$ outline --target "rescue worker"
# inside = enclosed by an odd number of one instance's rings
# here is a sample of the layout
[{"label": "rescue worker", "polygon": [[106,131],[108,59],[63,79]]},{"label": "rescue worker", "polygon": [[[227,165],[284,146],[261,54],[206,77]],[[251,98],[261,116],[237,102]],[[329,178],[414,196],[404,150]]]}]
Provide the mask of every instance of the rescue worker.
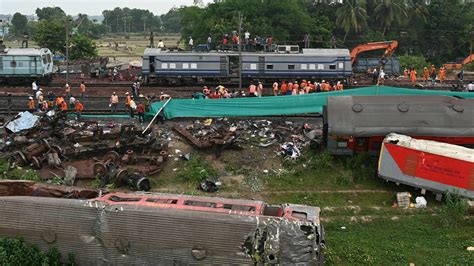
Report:
[{"label": "rescue worker", "polygon": [[125,108],[126,110],[131,111],[129,110],[130,108],[131,97],[129,93],[129,92],[126,92],[125,95],[126,95]]},{"label": "rescue worker", "polygon": [[63,95],[62,97],[61,95],[57,97],[56,100],[56,106],[59,110],[60,109],[62,104],[64,101]]},{"label": "rescue worker", "polygon": [[209,97],[210,92],[211,92],[209,88],[206,86],[204,86],[202,92],[206,97]]},{"label": "rescue worker", "polygon": [[48,106],[49,108],[47,109],[52,108],[55,106],[53,105],[54,101],[54,95],[50,90],[47,94],[47,98]]},{"label": "rescue worker", "polygon": [[416,83],[417,75],[417,73],[415,69],[413,67],[410,71],[410,79],[412,83]]},{"label": "rescue worker", "polygon": [[164,101],[169,99],[170,97],[171,99],[171,96],[167,94],[164,94],[162,91],[159,98],[160,101]]},{"label": "rescue worker", "polygon": [[143,123],[145,119],[145,110],[144,106],[142,102],[139,102],[138,107],[137,105],[137,110],[138,118],[139,122]]},{"label": "rescue worker", "polygon": [[276,80],[273,84],[273,92],[274,96],[278,96],[278,85],[279,85],[277,81]]},{"label": "rescue worker", "polygon": [[262,97],[264,92],[264,90],[262,82],[258,82],[257,90],[258,96],[258,97]]},{"label": "rescue worker", "polygon": [[293,84],[293,88],[292,95],[298,95],[299,91],[299,85],[297,81],[296,80]]},{"label": "rescue worker", "polygon": [[336,90],[339,91],[343,91],[343,84],[339,81],[338,81],[336,86]]},{"label": "rescue worker", "polygon": [[256,94],[256,86],[254,84],[250,84],[249,89],[249,97],[254,97],[258,96]]},{"label": "rescue worker", "polygon": [[431,79],[432,83],[432,85],[435,85],[436,83],[436,72],[437,74],[436,67],[433,65],[431,65],[430,74]]},{"label": "rescue worker", "polygon": [[75,106],[76,100],[76,98],[72,96],[69,98],[69,105],[71,110],[73,110]]},{"label": "rescue worker", "polygon": [[80,85],[81,98],[84,99],[86,90],[86,86],[83,80]]},{"label": "rescue worker", "polygon": [[81,113],[83,112],[84,107],[82,103],[78,100],[76,100],[75,104],[76,120],[79,121],[81,117]]},{"label": "rescue worker", "polygon": [[41,104],[41,111],[46,112],[48,111],[49,107],[49,103],[47,101],[43,101]]},{"label": "rescue worker", "polygon": [[38,101],[39,96],[43,94],[42,90],[40,87],[35,94],[35,97]]},{"label": "rescue worker", "polygon": [[131,98],[129,104],[129,109],[131,118],[134,118],[134,114],[137,108],[137,106],[134,100],[134,98]]},{"label": "rescue worker", "polygon": [[423,80],[424,82],[428,82],[429,75],[429,71],[427,67],[424,67],[423,72]]},{"label": "rescue worker", "polygon": [[71,87],[68,81],[65,85],[65,92],[67,97],[69,97],[71,94]]},{"label": "rescue worker", "polygon": [[67,110],[67,105],[65,101],[63,100],[60,104],[60,109],[62,112],[66,112]]},{"label": "rescue worker", "polygon": [[386,75],[383,69],[381,69],[380,72],[379,76],[378,85],[384,85],[385,75]]},{"label": "rescue worker", "polygon": [[285,81],[282,81],[281,84],[281,95],[286,95],[287,93],[287,85]]},{"label": "rescue worker", "polygon": [[288,83],[286,95],[292,95],[293,91],[293,87],[294,85],[291,81],[289,82]]},{"label": "rescue worker", "polygon": [[444,83],[444,81],[446,77],[446,71],[445,67],[441,67],[439,71],[439,75],[440,83]]},{"label": "rescue worker", "polygon": [[33,97],[31,96],[30,95],[28,102],[28,110],[31,114],[32,113],[35,111],[35,102]]},{"label": "rescue worker", "polygon": [[321,85],[321,91],[324,92],[328,92],[329,90],[329,84],[327,84],[325,80],[322,80]]},{"label": "rescue worker", "polygon": [[111,112],[115,113],[117,110],[118,103],[119,101],[118,96],[115,91],[114,93],[113,91],[113,95],[112,93],[110,100],[110,104]]}]

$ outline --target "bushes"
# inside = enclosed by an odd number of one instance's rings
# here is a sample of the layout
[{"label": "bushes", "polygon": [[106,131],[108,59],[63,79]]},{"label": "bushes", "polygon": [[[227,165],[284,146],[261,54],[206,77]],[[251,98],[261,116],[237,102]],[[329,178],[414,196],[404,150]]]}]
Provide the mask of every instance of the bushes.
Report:
[{"label": "bushes", "polygon": [[180,166],[179,170],[177,174],[177,178],[184,180],[184,181],[196,183],[201,182],[203,178],[210,177],[215,177],[218,175],[216,170],[205,160],[196,154],[194,154],[189,161],[184,161]]},{"label": "bushes", "polygon": [[465,199],[458,194],[447,193],[445,197],[445,203],[439,210],[438,214],[441,222],[443,226],[448,227],[455,226],[461,223],[466,213],[468,206],[466,199]]},{"label": "bushes", "polygon": [[426,67],[430,66],[430,65],[423,56],[415,56],[403,55],[405,56],[400,56],[400,64],[402,68],[400,73],[404,73],[403,72],[405,66],[408,70],[412,67],[417,71],[418,77],[419,77],[423,75],[423,68]]},{"label": "bushes", "polygon": [[23,239],[19,238],[12,238],[0,237],[0,264],[5,266],[14,265],[27,265],[34,266],[55,265],[75,265],[74,258],[72,255],[68,255],[68,264],[63,264],[61,261],[61,255],[57,249],[53,248],[45,252],[41,251],[38,247],[25,243]]}]

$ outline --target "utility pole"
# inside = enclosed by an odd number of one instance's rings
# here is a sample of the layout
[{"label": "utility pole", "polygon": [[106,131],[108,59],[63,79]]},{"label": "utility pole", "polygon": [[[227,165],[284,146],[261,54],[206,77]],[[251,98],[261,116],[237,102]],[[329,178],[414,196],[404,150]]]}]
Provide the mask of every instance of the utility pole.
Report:
[{"label": "utility pole", "polygon": [[242,40],[241,36],[242,24],[243,17],[240,11],[239,14],[239,29],[238,33],[239,37],[238,49],[239,55],[239,91],[242,91],[242,47]]},{"label": "utility pole", "polygon": [[65,24],[66,28],[66,83],[70,82],[69,81],[69,19],[66,14],[66,22],[65,20],[66,26]]}]

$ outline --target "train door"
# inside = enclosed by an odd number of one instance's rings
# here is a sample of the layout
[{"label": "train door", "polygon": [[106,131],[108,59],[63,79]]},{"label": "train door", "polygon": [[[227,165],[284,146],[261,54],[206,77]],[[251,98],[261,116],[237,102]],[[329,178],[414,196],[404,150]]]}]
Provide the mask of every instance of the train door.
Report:
[{"label": "train door", "polygon": [[359,137],[355,139],[355,153],[363,153],[368,151],[368,138],[360,137]]},{"label": "train door", "polygon": [[239,57],[237,56],[229,56],[229,75],[232,76],[236,77],[239,76]]},{"label": "train door", "polygon": [[149,56],[149,75],[155,74],[155,56]]},{"label": "train door", "polygon": [[222,77],[226,77],[228,73],[228,68],[227,64],[228,66],[227,57],[225,56],[220,56],[220,74]]},{"label": "train door", "polygon": [[[29,74],[32,75],[36,75],[37,73],[37,57],[31,56],[29,58]],[[47,60],[42,60],[45,61]]]},{"label": "train door", "polygon": [[337,78],[344,77],[345,65],[345,61],[344,57],[338,57],[337,60],[336,70],[336,74]]}]

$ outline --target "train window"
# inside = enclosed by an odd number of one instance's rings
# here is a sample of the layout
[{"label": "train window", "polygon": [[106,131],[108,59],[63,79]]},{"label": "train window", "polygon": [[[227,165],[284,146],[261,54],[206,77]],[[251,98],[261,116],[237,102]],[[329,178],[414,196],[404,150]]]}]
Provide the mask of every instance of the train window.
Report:
[{"label": "train window", "polygon": [[336,65],[335,64],[331,64],[330,66],[329,64],[329,69],[333,70],[336,69]]},{"label": "train window", "polygon": [[337,141],[337,148],[347,148],[348,144],[347,146],[347,141]]},{"label": "train window", "polygon": [[338,64],[338,68],[340,69],[344,69],[344,63],[340,62]]},{"label": "train window", "polygon": [[268,64],[267,66],[266,64],[266,69],[274,69],[274,68],[273,64]]},{"label": "train window", "polygon": [[316,69],[320,70],[324,70],[324,64],[318,64],[318,68]]},{"label": "train window", "polygon": [[230,204],[224,204],[223,207],[225,209],[233,210],[238,211],[254,211],[257,209],[253,206],[238,205]]},{"label": "train window", "polygon": [[191,69],[197,69],[197,64],[195,63],[191,63]]},{"label": "train window", "polygon": [[167,69],[168,68],[168,64],[166,63],[162,63],[161,66],[162,69]]},{"label": "train window", "polygon": [[188,200],[184,202],[184,205],[190,206],[203,207],[215,208],[216,207],[216,203],[212,202],[196,201]]},{"label": "train window", "polygon": [[288,65],[288,69],[291,70],[295,69],[295,65],[293,63],[292,65]]},{"label": "train window", "polygon": [[176,64],[174,63],[170,63],[169,66],[170,69],[175,69],[176,68]]},{"label": "train window", "polygon": [[189,64],[187,63],[183,63],[182,66],[183,69],[189,69]]},{"label": "train window", "polygon": [[149,198],[145,201],[154,203],[169,204],[176,204],[177,202],[177,200],[175,199],[170,199],[154,198]]},{"label": "train window", "polygon": [[109,197],[109,200],[115,202],[137,202],[141,200],[141,198],[135,198],[121,197],[113,195],[114,196]]},{"label": "train window", "polygon": [[257,69],[257,64],[250,64],[250,69],[253,70]]},{"label": "train window", "polygon": [[11,61],[10,63],[10,67],[14,68],[18,66],[17,65],[16,61]]},{"label": "train window", "polygon": [[311,70],[315,70],[316,69],[316,65],[314,64],[309,64],[309,69]]},{"label": "train window", "polygon": [[307,70],[307,64],[301,64],[301,70]]}]

